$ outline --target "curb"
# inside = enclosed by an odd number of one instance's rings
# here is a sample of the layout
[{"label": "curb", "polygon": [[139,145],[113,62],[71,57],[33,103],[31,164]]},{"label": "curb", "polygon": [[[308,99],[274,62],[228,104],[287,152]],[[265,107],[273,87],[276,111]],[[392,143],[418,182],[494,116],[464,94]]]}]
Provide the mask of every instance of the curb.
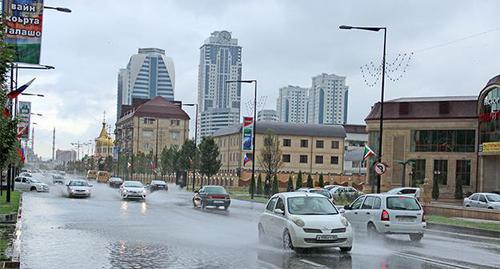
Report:
[{"label": "curb", "polygon": [[428,221],[427,225],[427,229],[430,229],[436,231],[450,232],[469,235],[483,236],[486,237],[500,238],[500,231],[489,230],[476,228],[464,227],[457,226],[444,224],[430,223]]}]

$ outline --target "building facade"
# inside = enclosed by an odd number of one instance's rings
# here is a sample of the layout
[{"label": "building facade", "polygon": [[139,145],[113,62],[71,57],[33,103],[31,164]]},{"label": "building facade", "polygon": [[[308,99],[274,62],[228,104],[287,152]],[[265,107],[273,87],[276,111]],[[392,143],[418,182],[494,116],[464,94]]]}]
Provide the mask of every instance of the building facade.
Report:
[{"label": "building facade", "polygon": [[116,123],[116,146],[120,154],[134,154],[143,153],[147,154],[152,152],[154,156],[161,154],[162,150],[173,145],[181,146],[189,137],[189,116],[182,108],[181,102],[173,102],[169,101],[163,97],[159,96],[153,99],[133,108]]},{"label": "building facade", "polygon": [[[257,161],[255,164],[257,171],[263,171],[259,162],[261,151],[264,146],[264,140],[269,130],[277,136],[282,156],[282,165],[279,170],[282,172],[290,172],[297,173],[300,171],[311,174],[317,173],[330,174],[342,174],[344,161],[344,147],[345,129],[340,125],[299,124],[276,122],[261,122],[256,125],[256,149]],[[248,170],[252,168],[251,153],[242,151],[242,126],[239,124],[220,129],[214,133],[214,138],[219,147],[220,155],[219,157],[222,163],[221,171],[231,173],[237,173],[242,170]],[[249,157],[250,161],[244,163],[245,154]]]},{"label": "building facade", "polygon": [[[382,191],[403,185],[408,186],[417,186],[423,183],[424,179],[437,180],[440,185],[440,198],[453,198],[457,180],[462,182],[464,192],[472,192],[477,190],[477,129],[478,125],[477,114],[477,96],[452,96],[448,97],[435,97],[401,98],[384,102],[384,123],[382,159],[389,167],[386,173],[381,176]],[[378,149],[380,107],[380,103],[376,103],[366,119],[370,147],[377,153]],[[367,185],[375,184],[377,178],[374,169],[370,167],[367,178]]]},{"label": "building facade", "polygon": [[312,78],[312,85],[309,93],[308,114],[307,113],[308,123],[323,124],[345,124],[347,120],[348,86],[346,86],[346,78],[332,74],[323,73],[323,74],[316,76]]},{"label": "building facade", "polygon": [[60,149],[56,150],[56,162],[59,163],[65,163],[73,161],[75,161],[77,157],[77,155],[76,151],[72,150],[58,150]]},{"label": "building facade", "polygon": [[363,161],[364,147],[368,142],[368,133],[366,130],[366,125],[345,124],[344,128],[346,132],[345,144],[344,167],[344,172],[346,175],[359,174],[366,174],[366,163]]},{"label": "building facade", "polygon": [[132,98],[145,99],[152,99],[157,96],[161,96],[171,101],[174,101],[175,81],[175,73],[173,61],[170,57],[166,56],[164,50],[156,48],[140,48],[137,54],[132,55],[126,68],[119,71],[118,76],[118,89],[117,98],[118,110],[117,117],[122,117],[121,105],[132,105]]},{"label": "building facade", "polygon": [[99,158],[105,158],[112,155],[113,154],[114,142],[107,129],[107,124],[103,121],[101,130],[99,135],[95,140],[95,146],[94,157]]},{"label": "building facade", "polygon": [[300,123],[307,123],[308,103],[308,93],[309,89],[296,86],[290,86],[283,87],[279,89],[279,96],[277,100],[277,110],[279,118],[281,122]]},{"label": "building facade", "polygon": [[232,37],[230,32],[226,31],[215,31],[211,35],[200,48],[200,57],[198,83],[199,127],[199,138],[212,135],[218,129],[239,123],[240,116],[241,87],[240,83],[225,83],[230,80],[241,80],[242,67],[241,56],[242,47],[238,45],[238,40]]},{"label": "building facade", "polygon": [[279,118],[276,110],[269,109],[266,109],[258,111],[257,116],[257,121],[272,121],[276,122],[279,121]]}]

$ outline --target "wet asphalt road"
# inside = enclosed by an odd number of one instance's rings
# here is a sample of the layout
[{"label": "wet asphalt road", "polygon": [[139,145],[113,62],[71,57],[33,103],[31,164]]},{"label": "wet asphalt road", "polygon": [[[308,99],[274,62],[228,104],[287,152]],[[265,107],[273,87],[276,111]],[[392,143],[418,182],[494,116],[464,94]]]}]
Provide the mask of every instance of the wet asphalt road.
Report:
[{"label": "wet asphalt road", "polygon": [[[191,201],[192,194],[178,189],[172,185],[169,192],[158,191],[149,195],[145,201],[122,201],[117,190],[102,184],[94,183],[93,196],[89,199],[69,199],[62,194],[63,186],[50,184],[50,193],[24,193],[23,200],[21,246],[21,268],[306,268],[500,268],[500,240],[484,240],[476,237],[465,240],[446,235],[428,233],[420,243],[412,243],[405,237],[393,236],[377,241],[368,241],[361,236],[356,236],[351,254],[341,254],[335,249],[327,249],[299,254],[284,252],[276,246],[259,245],[257,238],[257,219],[264,206],[260,204],[233,200],[229,211],[215,210],[202,211],[193,207]],[[39,174],[35,176],[47,181]]]}]

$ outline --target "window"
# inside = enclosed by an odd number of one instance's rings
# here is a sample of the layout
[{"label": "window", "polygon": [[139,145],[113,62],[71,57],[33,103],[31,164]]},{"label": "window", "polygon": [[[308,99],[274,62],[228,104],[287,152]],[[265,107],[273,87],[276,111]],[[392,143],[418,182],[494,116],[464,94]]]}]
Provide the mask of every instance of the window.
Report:
[{"label": "window", "polygon": [[456,183],[461,182],[463,186],[464,185],[468,186],[470,185],[471,173],[471,161],[469,160],[457,160],[456,163]]},{"label": "window", "polygon": [[372,209],[375,199],[375,197],[371,196],[367,196],[361,208],[362,209]]},{"label": "window", "polygon": [[446,160],[434,160],[434,170],[433,172],[434,176],[434,180],[437,180],[439,184],[443,185],[447,185],[447,174],[448,164],[447,166],[448,161]]},{"label": "window", "polygon": [[331,141],[331,148],[334,149],[338,149],[339,147],[339,141]]},{"label": "window", "polygon": [[290,163],[291,157],[289,154],[285,154],[283,155],[282,156],[282,161],[285,163]]},{"label": "window", "polygon": [[291,139],[283,139],[283,146],[286,147],[290,147],[291,145]]},{"label": "window", "polygon": [[354,201],[352,205],[352,209],[359,209],[361,207],[363,200],[366,197],[362,196],[360,197]]},{"label": "window", "polygon": [[322,140],[317,140],[316,143],[316,148],[324,148],[324,141]]},{"label": "window", "polygon": [[412,168],[411,187],[415,187],[422,184],[425,178],[425,174],[426,170],[425,168],[426,164],[426,160],[424,159],[416,159],[412,164]]},{"label": "window", "polygon": [[300,155],[300,163],[308,163],[308,156],[306,155]]},{"label": "window", "polygon": [[277,202],[276,203],[276,209],[280,209],[284,211],[282,212],[285,212],[285,208],[284,203],[282,198],[278,198]]},{"label": "window", "polygon": [[143,123],[146,124],[153,124],[155,121],[155,119],[153,118],[143,118]]},{"label": "window", "polygon": [[485,202],[487,202],[485,196],[484,195],[480,195],[479,198],[479,202],[487,203]]},{"label": "window", "polygon": [[271,211],[273,211],[274,207],[276,203],[277,197],[273,197],[275,198],[271,198],[266,207],[266,210]]},{"label": "window", "polygon": [[21,178],[20,177],[16,177],[15,180],[15,182],[21,182]]},{"label": "window", "polygon": [[375,197],[374,206],[373,204],[373,209],[380,209],[381,207],[381,199],[379,197]]},{"label": "window", "polygon": [[336,164],[334,165],[338,164],[339,160],[338,156],[331,156],[331,160],[330,163],[332,164]]},{"label": "window", "polygon": [[144,149],[146,150],[150,148],[150,144],[149,143],[145,143],[143,146]]},{"label": "window", "polygon": [[478,200],[479,195],[477,194],[473,194],[475,195],[472,195],[470,199],[476,201]]},{"label": "window", "polygon": [[153,137],[153,131],[151,130],[143,130],[142,135],[144,138],[149,138]]},{"label": "window", "polygon": [[306,148],[308,147],[308,140],[306,140],[302,139],[300,142],[301,147]]},{"label": "window", "polygon": [[180,120],[171,120],[171,125],[174,126],[179,126],[180,124]]},{"label": "window", "polygon": [[170,136],[173,141],[177,141],[179,138],[179,132],[170,132]]},{"label": "window", "polygon": [[402,197],[387,197],[387,207],[388,209],[399,210],[404,210],[417,211],[422,209],[414,197],[406,197],[400,196]]},{"label": "window", "polygon": [[323,156],[319,155],[315,156],[315,163],[318,164],[322,164],[323,162]]},{"label": "window", "polygon": [[475,130],[417,130],[413,132],[412,139],[412,151],[419,152],[475,152]]}]

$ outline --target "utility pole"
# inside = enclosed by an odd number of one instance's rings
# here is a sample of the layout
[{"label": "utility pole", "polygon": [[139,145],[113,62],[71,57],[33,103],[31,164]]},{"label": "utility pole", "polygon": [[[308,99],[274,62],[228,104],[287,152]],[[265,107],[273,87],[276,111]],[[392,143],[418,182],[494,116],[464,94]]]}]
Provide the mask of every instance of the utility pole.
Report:
[{"label": "utility pole", "polygon": [[52,144],[52,161],[55,161],[55,126],[53,129]]}]

